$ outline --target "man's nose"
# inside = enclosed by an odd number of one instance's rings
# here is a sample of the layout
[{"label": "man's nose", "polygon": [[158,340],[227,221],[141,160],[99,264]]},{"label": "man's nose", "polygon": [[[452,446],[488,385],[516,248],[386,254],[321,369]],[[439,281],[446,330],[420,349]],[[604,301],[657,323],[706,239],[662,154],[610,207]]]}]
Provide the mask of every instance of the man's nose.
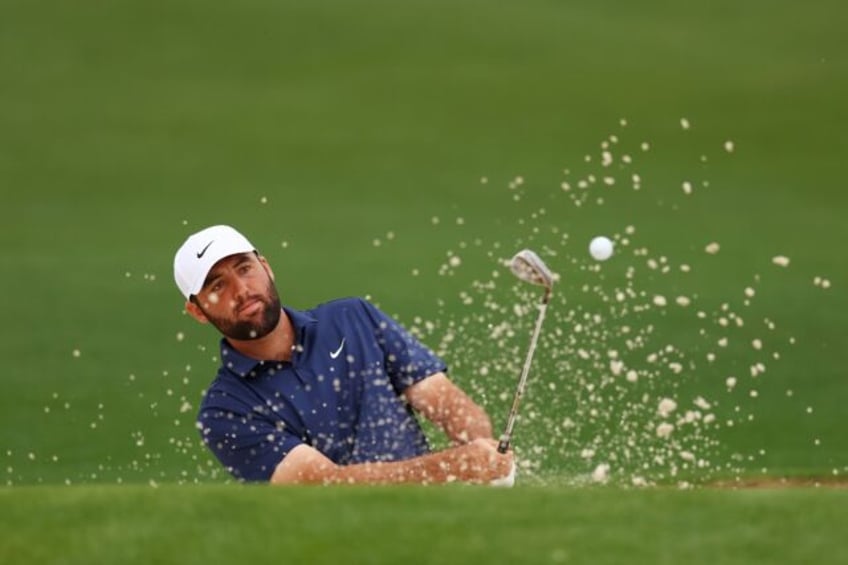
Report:
[{"label": "man's nose", "polygon": [[239,277],[235,277],[233,284],[234,297],[238,299],[245,298],[248,294],[248,286],[246,281]]}]

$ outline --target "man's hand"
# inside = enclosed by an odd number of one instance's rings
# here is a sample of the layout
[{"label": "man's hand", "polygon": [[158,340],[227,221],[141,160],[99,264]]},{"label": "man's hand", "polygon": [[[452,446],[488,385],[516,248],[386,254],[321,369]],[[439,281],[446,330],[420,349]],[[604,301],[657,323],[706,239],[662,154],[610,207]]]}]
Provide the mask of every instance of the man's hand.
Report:
[{"label": "man's hand", "polygon": [[509,476],[515,462],[511,451],[503,455],[497,451],[496,440],[480,438],[462,445],[438,452],[401,461],[367,463],[343,466],[336,464],[312,447],[302,444],[293,449],[277,467],[271,479],[271,483],[284,484],[339,484],[442,483],[458,481],[479,484],[490,484],[493,480]]},{"label": "man's hand", "polygon": [[479,438],[468,443],[443,452],[447,458],[451,459],[449,466],[454,469],[459,469],[456,479],[464,482],[489,484],[494,480],[506,477],[510,474],[514,466],[514,459],[511,451],[501,455],[497,450],[497,440]]}]

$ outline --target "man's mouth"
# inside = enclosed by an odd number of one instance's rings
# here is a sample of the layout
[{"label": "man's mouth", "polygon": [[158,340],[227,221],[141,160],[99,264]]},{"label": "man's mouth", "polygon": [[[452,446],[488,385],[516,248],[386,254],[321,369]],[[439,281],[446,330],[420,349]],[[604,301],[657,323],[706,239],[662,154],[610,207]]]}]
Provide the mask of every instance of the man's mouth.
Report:
[{"label": "man's mouth", "polygon": [[263,303],[261,299],[255,298],[253,299],[249,299],[238,308],[237,313],[251,315],[255,313],[263,308]]}]

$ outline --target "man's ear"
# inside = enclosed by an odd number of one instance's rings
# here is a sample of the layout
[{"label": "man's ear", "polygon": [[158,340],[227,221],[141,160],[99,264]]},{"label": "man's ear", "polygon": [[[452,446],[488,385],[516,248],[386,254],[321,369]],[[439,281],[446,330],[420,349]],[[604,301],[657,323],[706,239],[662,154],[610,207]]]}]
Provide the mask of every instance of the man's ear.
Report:
[{"label": "man's ear", "polygon": [[275,277],[272,269],[270,265],[264,256],[259,255],[258,258],[259,262],[262,264],[272,281],[275,281]]},{"label": "man's ear", "polygon": [[197,304],[189,300],[185,304],[185,308],[186,312],[190,315],[196,320],[201,323],[208,323],[209,320]]}]

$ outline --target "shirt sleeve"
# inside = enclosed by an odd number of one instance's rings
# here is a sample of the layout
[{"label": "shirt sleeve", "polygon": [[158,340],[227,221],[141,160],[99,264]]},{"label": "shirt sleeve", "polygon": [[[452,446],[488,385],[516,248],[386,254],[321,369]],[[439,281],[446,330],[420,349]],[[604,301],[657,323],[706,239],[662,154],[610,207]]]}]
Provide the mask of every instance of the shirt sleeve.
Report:
[{"label": "shirt sleeve", "polygon": [[385,356],[385,366],[387,374],[393,386],[398,393],[429,376],[439,372],[447,372],[447,367],[445,362],[426,346],[413,337],[403,326],[367,301],[361,300],[366,313],[374,327],[376,339]]},{"label": "shirt sleeve", "polygon": [[245,481],[269,481],[277,466],[292,449],[303,442],[301,438],[285,430],[283,425],[276,426],[260,414],[250,411],[245,412],[229,407],[217,407],[215,401],[216,393],[210,392],[206,407],[202,409],[198,416],[198,426],[203,442],[214,454],[221,463],[235,478]]}]

